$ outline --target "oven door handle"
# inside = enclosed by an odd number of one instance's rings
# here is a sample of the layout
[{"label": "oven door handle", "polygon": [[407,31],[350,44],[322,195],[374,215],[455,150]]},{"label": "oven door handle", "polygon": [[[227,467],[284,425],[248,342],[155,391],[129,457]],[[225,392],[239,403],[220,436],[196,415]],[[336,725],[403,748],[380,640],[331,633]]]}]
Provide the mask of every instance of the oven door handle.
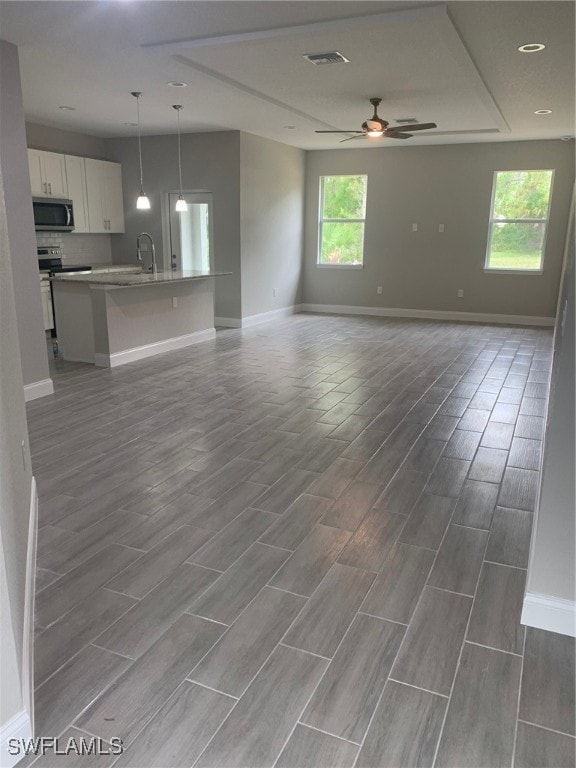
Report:
[{"label": "oven door handle", "polygon": [[66,226],[70,226],[71,222],[71,207],[68,205],[65,206],[67,214],[67,219]]}]

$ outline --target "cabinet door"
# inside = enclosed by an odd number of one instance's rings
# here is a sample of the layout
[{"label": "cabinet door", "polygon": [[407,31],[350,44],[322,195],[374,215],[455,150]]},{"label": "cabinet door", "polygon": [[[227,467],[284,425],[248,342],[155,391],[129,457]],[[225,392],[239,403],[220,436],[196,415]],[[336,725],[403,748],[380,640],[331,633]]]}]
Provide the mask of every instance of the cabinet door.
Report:
[{"label": "cabinet door", "polygon": [[41,285],[41,292],[44,326],[44,330],[51,330],[54,326],[52,302],[50,289],[50,285]]},{"label": "cabinet door", "polygon": [[48,195],[58,198],[68,198],[68,192],[66,179],[65,156],[61,154],[49,152],[41,152],[41,162],[43,166],[43,181],[48,184]]},{"label": "cabinet door", "polygon": [[33,149],[28,149],[28,157],[31,191],[33,196],[46,196],[48,193],[43,183],[41,168],[41,152]]},{"label": "cabinet door", "polygon": [[102,189],[104,214],[108,231],[114,233],[124,233],[124,216],[121,165],[118,163],[102,161],[101,166]]},{"label": "cabinet door", "polygon": [[86,183],[85,161],[83,157],[65,155],[65,163],[68,193],[69,198],[73,201],[75,228],[74,232],[79,233],[84,233],[89,232],[88,209]]},{"label": "cabinet door", "polygon": [[102,179],[102,175],[101,171],[102,161],[85,158],[85,167],[89,231],[93,233],[103,233],[108,231],[106,226],[103,202]]}]

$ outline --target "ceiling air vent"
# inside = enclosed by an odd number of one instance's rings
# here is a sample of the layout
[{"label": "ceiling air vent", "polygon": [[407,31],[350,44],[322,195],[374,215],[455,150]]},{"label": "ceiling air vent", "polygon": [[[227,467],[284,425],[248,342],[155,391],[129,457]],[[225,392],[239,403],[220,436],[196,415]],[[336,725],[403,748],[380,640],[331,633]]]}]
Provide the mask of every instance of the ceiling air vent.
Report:
[{"label": "ceiling air vent", "polygon": [[330,51],[332,52],[318,53],[304,54],[303,57],[315,65],[333,64],[344,63],[349,63],[349,60],[337,51]]}]

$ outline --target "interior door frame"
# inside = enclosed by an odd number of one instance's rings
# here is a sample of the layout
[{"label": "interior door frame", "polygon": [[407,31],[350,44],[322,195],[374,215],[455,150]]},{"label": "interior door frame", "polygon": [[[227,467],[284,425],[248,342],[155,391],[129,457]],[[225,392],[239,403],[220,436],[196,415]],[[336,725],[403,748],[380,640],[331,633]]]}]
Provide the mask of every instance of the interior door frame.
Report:
[{"label": "interior door frame", "polygon": [[[163,242],[162,269],[165,271],[171,271],[171,257],[172,253],[171,230],[171,226],[170,195],[179,195],[179,190],[168,190],[162,194],[162,208],[161,212],[162,220],[162,236]],[[193,202],[203,203],[207,203],[209,207],[209,235],[210,249],[209,253],[211,269],[214,269],[213,209],[213,194],[211,190],[203,189],[188,189],[183,191],[183,196],[197,196],[198,198],[205,197]]]}]

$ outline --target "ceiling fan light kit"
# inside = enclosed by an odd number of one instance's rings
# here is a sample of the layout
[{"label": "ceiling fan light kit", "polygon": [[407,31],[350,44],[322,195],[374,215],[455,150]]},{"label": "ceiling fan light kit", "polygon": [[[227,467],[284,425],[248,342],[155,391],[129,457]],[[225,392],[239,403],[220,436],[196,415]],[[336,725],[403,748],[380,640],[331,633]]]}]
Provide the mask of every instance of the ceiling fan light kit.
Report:
[{"label": "ceiling fan light kit", "polygon": [[136,202],[136,208],[140,210],[148,210],[151,208],[149,199],[145,193],[143,187],[143,174],[142,161],[141,138],[140,113],[139,106],[139,100],[142,94],[141,92],[131,92],[131,95],[136,99],[137,109],[138,141],[139,158],[140,178],[140,192]]},{"label": "ceiling fan light kit", "polygon": [[[438,126],[434,123],[426,123],[394,126],[390,127],[389,123],[385,120],[379,117],[377,111],[382,99],[378,97],[373,97],[369,99],[374,109],[374,113],[371,118],[363,122],[361,126],[361,130],[317,130],[316,133],[339,133],[356,134],[341,140],[341,143],[359,138],[380,138],[407,139],[412,137],[412,132],[432,129]],[[408,127],[410,133],[404,132],[405,127]],[[408,122],[407,118],[404,122]]]}]

